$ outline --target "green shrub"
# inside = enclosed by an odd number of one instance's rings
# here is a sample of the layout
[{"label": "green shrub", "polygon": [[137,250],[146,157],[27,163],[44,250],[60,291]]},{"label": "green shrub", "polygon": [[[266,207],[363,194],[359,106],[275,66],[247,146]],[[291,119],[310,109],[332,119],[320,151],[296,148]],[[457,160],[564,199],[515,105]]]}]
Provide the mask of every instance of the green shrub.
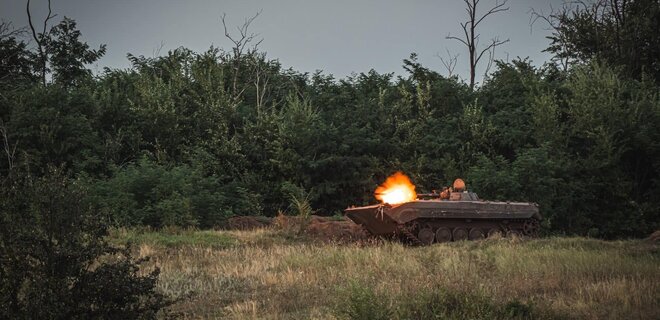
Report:
[{"label": "green shrub", "polygon": [[159,273],[158,269],[140,276],[141,260],[132,259],[129,248],[120,249],[110,246],[106,240],[108,229],[103,219],[89,202],[79,183],[70,181],[57,170],[51,170],[45,177],[36,179],[29,176],[5,180],[0,191],[0,319],[87,319],[94,318],[147,319],[156,318],[160,310],[169,304],[168,299],[156,291],[156,283]]},{"label": "green shrub", "polygon": [[335,307],[336,314],[341,318],[357,320],[360,319],[367,320],[390,319],[393,314],[387,303],[388,299],[375,293],[373,288],[367,286],[356,282],[352,282],[347,287],[342,289],[340,295],[343,299]]},{"label": "green shrub", "polygon": [[515,300],[504,304],[498,303],[491,298],[478,292],[468,292],[458,291],[441,288],[405,298],[398,306],[397,318],[404,319],[482,319],[486,320],[493,319],[534,319],[553,318],[553,317],[543,314],[534,309],[532,305]]},{"label": "green shrub", "polygon": [[92,181],[95,200],[111,213],[114,224],[118,226],[147,226],[154,227],[173,226],[210,228],[216,225],[228,217],[235,215],[260,215],[259,200],[235,182],[223,184],[218,177],[204,175],[201,171],[187,165],[169,166],[158,164],[143,157],[136,163],[117,170],[112,178],[105,181]]}]

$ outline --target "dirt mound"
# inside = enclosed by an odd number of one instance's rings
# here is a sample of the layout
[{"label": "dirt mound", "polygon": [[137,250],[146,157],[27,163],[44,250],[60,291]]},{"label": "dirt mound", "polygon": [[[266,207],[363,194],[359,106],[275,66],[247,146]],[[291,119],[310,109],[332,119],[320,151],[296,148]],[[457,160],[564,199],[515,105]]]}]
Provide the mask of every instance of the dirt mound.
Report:
[{"label": "dirt mound", "polygon": [[267,217],[255,216],[235,216],[228,219],[227,220],[224,226],[225,229],[234,230],[251,230],[268,227],[272,224],[272,219]]},{"label": "dirt mound", "polygon": [[658,230],[654,232],[647,238],[648,241],[655,242],[659,242],[660,240],[660,230]]},{"label": "dirt mound", "polygon": [[274,218],[273,219],[273,226],[279,229],[286,230],[288,230],[293,229],[299,227],[303,220],[298,217],[294,216],[287,216],[280,213]]},{"label": "dirt mound", "polygon": [[302,232],[316,239],[324,241],[332,241],[347,242],[367,239],[368,235],[360,226],[345,218],[340,218],[317,216],[313,215],[307,219],[297,216],[278,215],[273,221],[273,225],[281,229],[293,231]]},{"label": "dirt mound", "polygon": [[227,230],[252,230],[260,228],[264,228],[272,226],[281,230],[298,233],[303,233],[313,238],[323,241],[327,241],[348,242],[368,239],[368,235],[363,228],[344,217],[340,218],[319,216],[313,215],[308,218],[297,216],[288,216],[280,214],[276,217],[272,218],[257,216],[235,216],[227,219],[221,227]]},{"label": "dirt mound", "polygon": [[328,221],[314,220],[306,227],[306,233],[316,238],[326,241],[350,241],[363,240],[367,239],[367,234],[360,226],[350,221],[343,220],[339,221],[328,220]]},{"label": "dirt mound", "polygon": [[309,224],[316,223],[322,223],[336,221],[345,221],[345,219],[337,220],[336,218],[313,215],[308,218],[307,221],[304,217],[298,216],[291,216],[280,214],[273,219],[273,224],[278,227],[285,229],[292,227],[296,227],[301,225],[305,223]]}]

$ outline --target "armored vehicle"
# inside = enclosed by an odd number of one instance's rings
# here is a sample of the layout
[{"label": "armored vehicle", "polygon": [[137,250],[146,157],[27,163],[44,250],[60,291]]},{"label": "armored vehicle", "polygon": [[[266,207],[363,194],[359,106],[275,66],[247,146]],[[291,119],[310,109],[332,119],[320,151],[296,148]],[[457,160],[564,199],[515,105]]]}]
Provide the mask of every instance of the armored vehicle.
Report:
[{"label": "armored vehicle", "polygon": [[345,210],[346,216],[356,223],[362,226],[370,233],[375,236],[392,236],[417,245],[427,245],[437,242],[442,242],[481,239],[499,234],[505,236],[522,236],[533,237],[537,236],[540,228],[539,222],[542,218],[537,203],[488,201],[479,199],[476,193],[465,190],[465,183],[458,178],[452,188],[446,188],[440,193],[418,194],[418,199],[398,204],[383,204],[360,207],[350,207]]}]

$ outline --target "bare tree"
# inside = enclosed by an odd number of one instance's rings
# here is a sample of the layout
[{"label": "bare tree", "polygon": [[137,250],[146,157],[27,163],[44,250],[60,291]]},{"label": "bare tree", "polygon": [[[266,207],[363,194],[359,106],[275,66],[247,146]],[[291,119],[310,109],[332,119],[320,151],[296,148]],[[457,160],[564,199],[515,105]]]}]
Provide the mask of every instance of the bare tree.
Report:
[{"label": "bare tree", "polygon": [[483,77],[485,82],[486,77],[487,79],[488,77],[488,75],[493,64],[495,55],[495,47],[494,47],[489,50],[488,51],[488,61],[485,68]]},{"label": "bare tree", "polygon": [[51,2],[52,1],[48,0],[48,13],[46,17],[43,22],[42,32],[38,35],[35,29],[30,10],[30,0],[28,0],[26,9],[27,13],[29,26],[31,30],[34,41],[35,40],[39,54],[39,59],[41,76],[43,85],[46,86],[47,60],[47,55],[44,41],[45,39],[47,29],[49,21],[57,16],[52,14],[51,6]]},{"label": "bare tree", "polygon": [[436,57],[438,57],[448,73],[448,77],[452,77],[454,71],[458,61],[458,54],[454,55],[452,55],[448,49],[446,51],[447,55],[447,59],[443,58],[439,53],[436,53]]},{"label": "bare tree", "polygon": [[[464,0],[467,6],[466,10],[468,14],[468,20],[460,24],[464,32],[464,38],[449,35],[445,38],[456,40],[464,44],[468,49],[469,55],[470,77],[470,88],[474,88],[475,82],[476,68],[484,53],[494,50],[494,48],[509,41],[509,39],[501,40],[497,37],[492,39],[489,45],[484,48],[480,51],[478,51],[479,35],[476,31],[476,29],[481,22],[487,17],[496,13],[509,10],[509,7],[505,7],[507,0],[501,2],[498,0],[493,7],[489,9],[486,13],[480,16],[477,13],[477,7],[480,1],[481,0]],[[493,57],[492,53],[490,56]]]},{"label": "bare tree", "polygon": [[245,56],[250,56],[256,53],[263,39],[257,39],[258,34],[249,32],[249,28],[252,23],[261,13],[259,10],[254,16],[245,19],[244,23],[240,26],[236,27],[238,34],[233,35],[230,33],[226,23],[226,14],[222,15],[221,20],[224,30],[225,37],[230,40],[233,44],[230,55],[231,59],[233,72],[232,79],[232,97],[235,101],[239,100],[247,87],[238,88],[238,77],[241,71],[242,58]]}]

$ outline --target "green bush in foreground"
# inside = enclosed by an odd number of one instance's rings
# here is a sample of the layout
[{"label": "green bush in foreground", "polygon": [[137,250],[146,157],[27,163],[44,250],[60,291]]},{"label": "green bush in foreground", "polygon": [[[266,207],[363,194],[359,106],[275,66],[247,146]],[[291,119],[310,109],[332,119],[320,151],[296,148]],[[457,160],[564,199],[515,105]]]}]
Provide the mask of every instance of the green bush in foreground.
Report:
[{"label": "green bush in foreground", "polygon": [[144,276],[139,275],[140,264],[146,259],[136,260],[132,258],[129,249],[118,249],[109,245],[105,239],[108,229],[91,205],[86,202],[83,191],[78,184],[69,180],[57,170],[51,170],[45,177],[37,179],[28,176],[4,181],[0,193],[0,319],[81,319],[104,318],[129,319],[153,319],[169,302],[167,298],[155,290],[159,273],[158,268]]},{"label": "green bush in foreground", "polygon": [[349,319],[371,319],[375,320],[382,319],[389,319],[392,317],[393,313],[391,309],[387,304],[387,299],[376,294],[373,289],[367,286],[354,282],[349,285],[340,296],[345,297],[345,301],[337,305],[335,310],[338,316]]}]

